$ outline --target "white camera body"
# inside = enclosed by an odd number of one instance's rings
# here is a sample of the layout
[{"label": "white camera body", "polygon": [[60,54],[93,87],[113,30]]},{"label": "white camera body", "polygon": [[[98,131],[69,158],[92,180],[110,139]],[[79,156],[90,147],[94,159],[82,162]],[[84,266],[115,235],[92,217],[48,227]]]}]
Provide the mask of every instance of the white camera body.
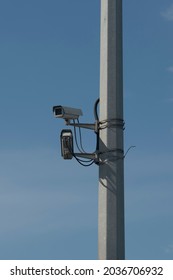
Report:
[{"label": "white camera body", "polygon": [[82,115],[83,115],[82,111],[83,110],[69,107],[64,107],[66,106],[57,105],[59,106],[54,106],[53,108],[54,116],[57,118],[62,118],[66,120],[70,120],[70,119],[72,120],[80,118],[78,117]]}]

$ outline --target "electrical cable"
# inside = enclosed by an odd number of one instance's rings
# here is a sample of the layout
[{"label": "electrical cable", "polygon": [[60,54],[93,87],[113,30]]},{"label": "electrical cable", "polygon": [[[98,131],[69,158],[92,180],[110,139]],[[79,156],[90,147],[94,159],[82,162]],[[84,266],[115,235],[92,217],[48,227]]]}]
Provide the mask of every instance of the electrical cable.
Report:
[{"label": "electrical cable", "polygon": [[[80,126],[78,127],[79,129],[79,134],[80,144],[80,148],[79,146],[77,138],[77,136],[75,124],[75,120],[73,120],[74,126],[75,142],[77,147],[79,151],[79,152],[83,153],[87,153],[86,152],[83,147],[82,139],[82,135]],[[94,108],[94,116],[96,121],[99,122],[98,114],[97,110],[99,101],[101,100],[98,98],[95,103]],[[98,150],[98,146],[99,142],[98,140],[99,140],[97,136],[96,146],[96,150]],[[77,119],[78,124],[79,124],[79,120]],[[95,133],[98,135],[98,132]],[[90,161],[89,159],[88,163]],[[87,162],[86,160],[85,162]]]},{"label": "electrical cable", "polygon": [[100,103],[100,99],[98,98],[95,103],[94,108],[94,112],[95,120],[98,121],[99,121],[98,112],[97,113],[98,105],[99,101]]},{"label": "electrical cable", "polygon": [[[74,135],[76,146],[79,152],[82,153],[87,154],[83,147],[82,139],[82,135],[80,126],[78,126],[79,132],[79,140],[80,142],[78,143],[76,128],[76,124],[75,120],[73,120],[74,128]],[[98,108],[99,98],[98,98],[95,103],[94,108],[94,115],[96,123],[96,130],[95,132],[97,136],[96,143],[96,148],[95,152],[96,154],[98,150],[99,152],[99,137],[98,126],[99,122],[98,111],[97,112]],[[74,152],[72,147],[68,146],[69,151],[77,161],[80,164],[85,167],[91,166],[93,163],[97,163],[98,164],[96,160],[94,159],[89,159],[83,160],[78,157],[80,156],[76,156]],[[78,119],[77,118],[78,125],[80,124]]]},{"label": "electrical cable", "polygon": [[[79,151],[82,152],[86,153],[86,152],[83,147],[82,140],[82,136],[81,129],[82,128],[78,127],[79,129],[80,145],[81,149],[80,150],[78,143],[77,144],[76,130],[75,133],[75,140]],[[99,98],[98,98],[95,103],[94,108],[94,116],[96,121],[99,122],[98,111],[97,113],[98,104],[100,100]],[[96,149],[97,151],[98,144],[97,142],[96,145]],[[78,124],[79,124],[79,120],[77,119]],[[75,125],[75,120],[73,120],[73,121]],[[75,126],[74,127],[75,129]]]},{"label": "electrical cable", "polygon": [[[98,98],[95,103],[94,108],[94,115],[96,122],[99,122],[98,111],[97,112],[98,106],[100,99]],[[86,165],[85,163],[85,165],[81,162],[86,162],[88,161],[85,161],[81,160],[74,155],[75,158],[81,165],[86,166],[91,166],[94,162],[95,164],[95,160],[90,160],[87,162],[91,161],[90,162],[90,163]],[[99,145],[99,134],[100,133],[96,132],[97,136],[96,147],[96,151],[98,151]],[[81,131],[79,128],[79,132],[81,149],[85,152],[83,148],[82,141]],[[79,119],[78,122],[79,124]]]},{"label": "electrical cable", "polygon": [[82,152],[78,144],[77,137],[75,123],[76,125],[75,120],[73,120],[74,126],[74,131],[75,141],[77,148],[79,151],[80,152]]},{"label": "electrical cable", "polygon": [[[77,157],[73,151],[72,147],[68,146],[68,148],[70,152],[73,156],[78,162],[80,164],[85,167],[91,166],[94,162],[94,160],[93,159],[87,160],[82,160]],[[87,164],[84,164],[85,163]]]},{"label": "electrical cable", "polygon": [[98,105],[100,101],[100,99],[98,98],[95,103],[94,108],[94,114],[97,125],[96,138],[96,152],[99,151],[99,130],[98,132],[99,126],[98,128],[99,123],[98,110]]},{"label": "electrical cable", "polygon": [[[83,147],[82,140],[81,128],[79,127],[78,126],[79,130],[80,144],[80,148],[79,146],[77,138],[76,126],[75,125],[76,123],[74,119],[73,121],[74,125],[74,129],[75,141],[77,147],[80,153],[87,153],[84,149]],[[85,162],[90,162],[90,160],[86,160]],[[78,124],[79,124],[79,120],[77,119]]]},{"label": "electrical cable", "polygon": [[[130,146],[127,150],[125,154],[121,157],[117,156],[112,156],[111,158],[107,159],[104,160],[100,162],[100,164],[104,164],[110,161],[121,160],[125,159],[125,158],[130,150],[131,149],[137,147],[135,146]],[[98,153],[101,154],[105,154],[110,152],[114,152],[115,150],[115,152],[119,150],[120,152],[124,152],[119,149],[111,149],[113,150],[109,150],[104,152]]]},{"label": "electrical cable", "polygon": [[137,147],[135,146],[130,146],[126,152],[124,156],[124,158],[125,158],[130,150],[131,149]]},{"label": "electrical cable", "polygon": [[[86,152],[83,147],[82,139],[82,135],[80,126],[78,127],[79,131],[80,145],[83,152],[86,153]],[[79,123],[79,119],[77,119],[78,125]]]},{"label": "electrical cable", "polygon": [[[81,160],[77,157],[76,157],[74,153],[73,155],[79,164],[80,164],[85,167],[87,167],[91,166],[94,162],[94,160],[90,160],[91,162],[87,164],[82,163],[87,161]],[[88,160],[88,162],[89,162],[89,161]]]}]

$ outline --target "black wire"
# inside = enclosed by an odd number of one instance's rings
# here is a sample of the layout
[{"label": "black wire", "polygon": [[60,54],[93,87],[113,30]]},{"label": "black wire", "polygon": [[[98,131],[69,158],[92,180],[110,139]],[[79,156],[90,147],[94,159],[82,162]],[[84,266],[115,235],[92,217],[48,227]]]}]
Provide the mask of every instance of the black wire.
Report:
[{"label": "black wire", "polygon": [[100,99],[98,98],[95,103],[94,108],[94,112],[95,120],[98,121],[99,121],[98,113],[97,108],[98,108],[98,104],[100,101]]},{"label": "black wire", "polygon": [[[74,153],[72,147],[68,146],[68,148],[70,152],[73,156],[78,162],[79,163],[83,166],[87,167],[92,165],[94,162],[95,161],[91,159],[89,160],[82,160],[77,157]],[[81,162],[87,163],[89,164],[84,164]]]},{"label": "black wire", "polygon": [[75,123],[76,125],[75,120],[73,120],[74,125],[74,129],[75,141],[76,145],[78,149],[81,153],[83,152],[80,148],[78,144],[77,137],[76,129],[75,125]]},{"label": "black wire", "polygon": [[94,160],[91,161],[93,162],[91,162],[87,164],[85,164],[81,163],[85,161],[81,160],[74,155],[76,154],[73,154],[73,155],[78,162],[80,164],[85,167],[91,166],[94,162]]},{"label": "black wire", "polygon": [[[95,119],[97,123],[97,126],[99,122],[98,111],[98,105],[100,101],[100,99],[98,98],[95,103],[94,109],[94,113]],[[99,133],[97,130],[96,135],[96,151],[99,151]]]},{"label": "black wire", "polygon": [[[94,162],[95,161],[91,159],[89,160],[83,160],[79,159],[72,151],[72,154],[79,164],[80,164],[85,167],[91,166]],[[87,163],[88,161],[88,164],[83,164],[86,163]]]},{"label": "black wire", "polygon": [[76,159],[77,158],[82,162],[87,162],[85,163],[93,161],[93,159],[88,159],[84,160],[80,159],[79,155],[78,158],[75,154],[74,152],[73,155]]},{"label": "black wire", "polygon": [[[82,128],[78,127],[79,128],[79,132],[80,144],[81,148],[84,153],[86,153],[86,152],[83,147],[82,140],[82,136],[81,129]],[[77,119],[78,125],[79,123],[79,119]]]},{"label": "black wire", "polygon": [[126,152],[124,156],[124,158],[125,158],[130,150],[131,149],[137,147],[135,146],[130,146]]},{"label": "black wire", "polygon": [[[76,127],[74,126],[75,141],[76,145],[78,149],[81,153],[86,153],[83,148],[82,146],[81,131],[80,132],[80,138],[81,150],[78,144],[77,138]],[[91,161],[94,161],[92,159],[84,160],[79,159],[74,155],[76,154],[72,153],[76,160],[78,160],[79,164],[80,162],[91,163]],[[73,121],[75,125],[75,120],[73,120]],[[78,122],[79,124],[79,119]]]},{"label": "black wire", "polygon": [[[81,148],[80,148],[77,140],[77,136],[75,124],[76,124],[75,121],[76,120],[73,120],[74,126],[75,141],[77,147],[79,151],[79,152],[83,153],[87,153],[86,152],[83,148],[82,141],[81,130],[79,126],[79,132],[80,142]],[[92,160],[86,160],[83,162],[89,162]],[[77,120],[78,122],[79,125],[79,120]]]},{"label": "black wire", "polygon": [[[81,164],[83,166],[87,167],[93,165],[91,164],[95,163],[95,160],[87,160],[89,161],[82,160],[75,156],[75,154],[73,154],[73,155],[80,165]],[[97,113],[98,104],[100,100],[99,98],[98,98],[95,103],[94,108],[94,113],[95,119],[98,123],[99,122],[98,111]],[[82,141],[81,130],[79,126],[79,132],[80,142],[81,148],[85,154],[85,152],[83,148]],[[99,148],[99,134],[100,133],[96,132],[97,136],[96,147],[96,152]],[[88,164],[84,164],[81,162],[91,162]],[[77,120],[78,122],[79,124],[79,120]],[[75,138],[76,140],[76,136],[75,134]],[[79,150],[81,151],[80,148]]]},{"label": "black wire", "polygon": [[[91,166],[94,162],[95,164],[95,160],[91,159],[87,160],[82,160],[77,157],[72,150],[71,147],[68,147],[69,150],[74,157],[77,161],[80,164],[85,167]],[[75,124],[76,124],[74,119],[73,121],[74,125],[74,128],[75,142],[78,149],[81,153],[86,153],[84,149],[83,150],[82,138],[81,129],[79,126],[79,132],[80,144],[80,148],[77,140],[77,136]],[[98,102],[99,104],[100,99],[98,98],[95,103],[94,108],[94,113],[95,119],[98,123],[99,122],[98,111],[97,112],[98,106]],[[99,149],[99,134],[100,133],[96,132],[97,136],[96,147],[96,151],[100,150]],[[79,120],[77,119],[78,124],[79,124]],[[85,163],[87,164],[84,164]]]}]

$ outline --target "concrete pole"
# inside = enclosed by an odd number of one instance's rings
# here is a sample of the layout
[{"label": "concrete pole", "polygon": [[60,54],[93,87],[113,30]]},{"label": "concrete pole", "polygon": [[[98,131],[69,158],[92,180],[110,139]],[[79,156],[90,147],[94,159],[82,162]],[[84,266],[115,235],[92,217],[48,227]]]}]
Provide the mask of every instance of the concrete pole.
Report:
[{"label": "concrete pole", "polygon": [[124,153],[123,136],[123,128],[124,124],[123,117],[123,80],[122,57],[122,0],[101,0],[101,43],[100,66],[100,140],[99,144],[100,156],[102,163],[99,167],[99,187],[98,234],[98,258],[101,260],[117,260],[125,258],[124,229],[124,166],[123,157]]}]

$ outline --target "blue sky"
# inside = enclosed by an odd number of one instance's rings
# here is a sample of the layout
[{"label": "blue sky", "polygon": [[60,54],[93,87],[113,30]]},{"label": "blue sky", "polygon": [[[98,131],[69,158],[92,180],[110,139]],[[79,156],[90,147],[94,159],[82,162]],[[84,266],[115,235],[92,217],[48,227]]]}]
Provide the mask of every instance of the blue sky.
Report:
[{"label": "blue sky", "polygon": [[[0,4],[0,126],[1,130],[0,147],[0,259],[97,259],[97,238],[98,166],[86,168],[80,166],[75,160],[65,161],[61,158],[60,151],[59,135],[64,125],[63,121],[54,119],[52,113],[52,105],[62,104],[82,108],[84,115],[80,121],[87,122],[93,121],[93,105],[99,94],[100,0],[32,0],[28,1],[18,0],[2,0]],[[173,124],[172,120],[173,92],[173,0],[130,1],[123,0],[124,68],[124,118],[126,123],[125,138],[125,149],[132,145],[137,147],[129,152],[125,160],[125,203],[126,225],[126,259],[173,259],[173,170],[172,166],[173,156]],[[83,144],[88,151],[92,151],[95,144],[95,138],[92,132],[83,132]]]}]

